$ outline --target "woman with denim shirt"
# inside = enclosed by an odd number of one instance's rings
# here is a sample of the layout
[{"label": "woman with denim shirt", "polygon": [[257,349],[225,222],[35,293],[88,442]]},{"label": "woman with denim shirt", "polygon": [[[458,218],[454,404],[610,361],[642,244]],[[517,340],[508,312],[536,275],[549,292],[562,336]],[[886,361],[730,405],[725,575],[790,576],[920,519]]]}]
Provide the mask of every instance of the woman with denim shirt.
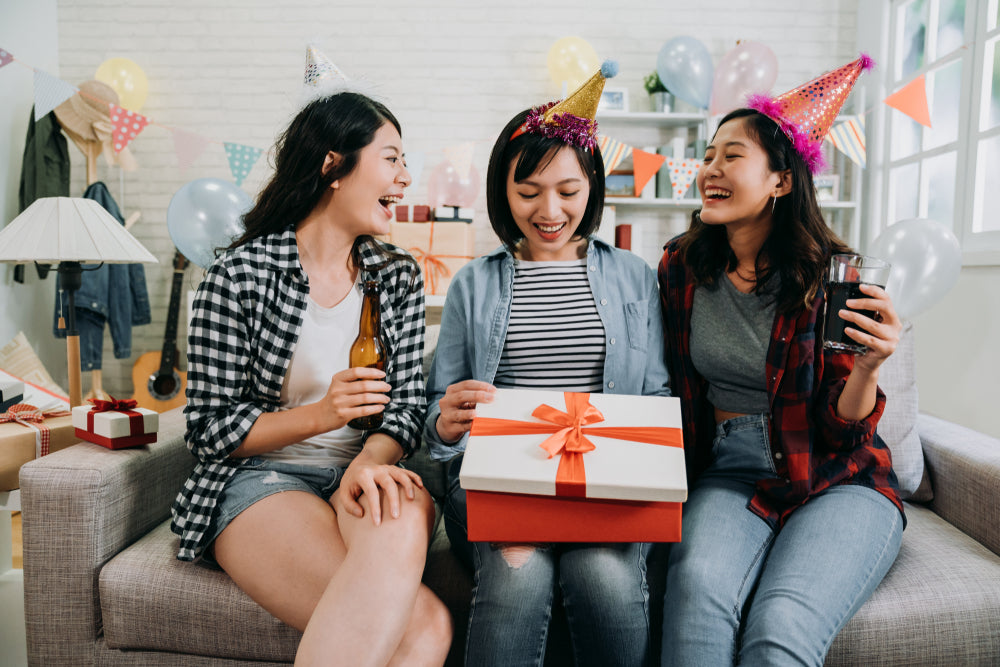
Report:
[{"label": "woman with denim shirt", "polygon": [[591,134],[577,144],[540,120],[551,105],[516,115],[501,133],[492,151],[487,178],[487,197],[491,224],[504,246],[463,266],[450,285],[441,321],[441,331],[428,381],[428,416],[423,434],[435,460],[452,460],[445,514],[446,527],[458,555],[473,569],[475,582],[466,646],[466,665],[542,665],[554,598],[561,591],[577,665],[644,665],[649,659],[648,595],[645,577],[646,544],[549,544],[533,545],[469,543],[466,537],[465,491],[458,484],[458,471],[477,403],[491,401],[495,386],[546,388],[553,390],[668,395],[668,379],[663,356],[658,292],[654,272],[641,258],[589,236],[599,227],[604,199],[604,164]]}]

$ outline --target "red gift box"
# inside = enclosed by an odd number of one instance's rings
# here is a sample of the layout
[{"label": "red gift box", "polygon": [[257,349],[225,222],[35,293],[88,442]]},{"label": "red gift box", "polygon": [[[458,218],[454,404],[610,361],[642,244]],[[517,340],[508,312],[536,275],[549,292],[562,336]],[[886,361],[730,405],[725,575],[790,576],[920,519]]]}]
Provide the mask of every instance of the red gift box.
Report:
[{"label": "red gift box", "polygon": [[118,400],[104,401],[96,399],[90,399],[93,406],[76,406],[71,412],[76,436],[83,440],[112,449],[120,449],[153,443],[157,440],[158,415],[155,411],[144,408],[136,408],[136,400]]},{"label": "red gift box", "polygon": [[[677,398],[499,389],[492,403],[479,405],[466,450],[460,480],[467,493],[468,530],[471,541],[518,542],[593,542],[678,541],[681,536],[681,506],[686,497],[686,487],[679,403]],[[544,403],[564,400],[567,408],[565,413]]]}]

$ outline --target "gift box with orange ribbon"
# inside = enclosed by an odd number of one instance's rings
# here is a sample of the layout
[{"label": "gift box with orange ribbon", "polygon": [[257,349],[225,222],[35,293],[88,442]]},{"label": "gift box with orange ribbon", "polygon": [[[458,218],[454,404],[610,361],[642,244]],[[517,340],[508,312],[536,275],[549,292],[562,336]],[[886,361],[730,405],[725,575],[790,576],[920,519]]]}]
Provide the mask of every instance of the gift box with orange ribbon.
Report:
[{"label": "gift box with orange ribbon", "polygon": [[680,405],[677,398],[507,389],[498,389],[492,403],[478,405],[460,472],[460,484],[467,491],[468,534],[471,541],[512,542],[673,542],[681,539],[681,504],[687,497]]},{"label": "gift box with orange ribbon", "polygon": [[427,223],[390,223],[390,242],[408,251],[417,261],[423,271],[426,294],[444,295],[455,273],[460,268],[474,257],[474,234],[472,225],[460,222],[431,222]]},{"label": "gift box with orange ribbon", "polygon": [[158,426],[158,413],[152,410],[136,407],[136,400],[108,400],[90,399],[91,405],[81,405],[72,409],[72,419],[76,435],[81,439],[112,449],[120,449],[148,444],[156,442]]}]

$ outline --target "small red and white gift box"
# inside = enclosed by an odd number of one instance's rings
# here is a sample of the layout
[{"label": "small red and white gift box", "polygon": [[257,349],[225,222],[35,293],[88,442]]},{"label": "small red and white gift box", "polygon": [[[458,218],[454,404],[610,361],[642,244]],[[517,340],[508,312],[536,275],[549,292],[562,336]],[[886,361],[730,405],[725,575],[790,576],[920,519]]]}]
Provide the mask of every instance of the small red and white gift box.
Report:
[{"label": "small red and white gift box", "polygon": [[470,541],[516,542],[666,542],[681,540],[681,503],[687,499],[687,490],[680,405],[678,398],[508,389],[498,389],[492,403],[478,405],[460,472],[460,484],[467,492],[468,529]]},{"label": "small red and white gift box", "polygon": [[112,449],[120,449],[153,443],[157,440],[158,420],[159,414],[152,410],[136,407],[135,400],[122,400],[102,401],[92,399],[93,405],[82,405],[72,409],[72,422],[75,429],[75,435],[81,439]]},{"label": "small red and white gift box", "polygon": [[22,401],[24,393],[24,383],[21,381],[11,380],[0,378],[0,412],[4,412],[10,407]]}]

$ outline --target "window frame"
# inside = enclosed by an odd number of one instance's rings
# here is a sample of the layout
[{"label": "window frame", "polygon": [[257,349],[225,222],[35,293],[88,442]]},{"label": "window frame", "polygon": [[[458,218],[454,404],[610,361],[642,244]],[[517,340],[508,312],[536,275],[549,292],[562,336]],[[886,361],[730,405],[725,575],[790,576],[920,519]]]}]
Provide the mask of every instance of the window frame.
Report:
[{"label": "window frame", "polygon": [[[994,48],[1000,50],[1000,27],[996,20],[1000,0],[966,0],[962,45],[941,57],[935,53],[941,1],[926,0],[928,9],[924,45],[924,60],[920,67],[897,80],[896,73],[900,68],[899,51],[904,29],[903,18],[905,7],[915,0],[891,0],[885,3],[863,3],[859,8],[859,44],[877,44],[879,66],[865,85],[873,94],[868,99],[883,100],[920,75],[927,75],[960,61],[962,66],[959,101],[958,130],[955,141],[925,149],[927,129],[921,126],[920,150],[899,159],[892,159],[893,122],[910,121],[907,116],[883,103],[876,104],[869,143],[869,167],[865,176],[866,192],[864,207],[867,214],[863,237],[870,241],[885,229],[895,205],[891,184],[893,170],[912,164],[918,165],[917,217],[927,217],[929,184],[925,164],[928,159],[953,152],[956,156],[952,229],[962,248],[963,265],[1000,265],[1000,230],[974,232],[977,216],[981,216],[984,197],[977,197],[977,189],[987,187],[986,174],[979,174],[980,153],[986,142],[1000,135],[1000,125],[986,130],[980,130],[982,114],[989,112],[987,77],[992,78],[993,62],[985,63],[987,42],[995,42]],[[933,121],[933,83],[929,80],[927,93]]]}]

